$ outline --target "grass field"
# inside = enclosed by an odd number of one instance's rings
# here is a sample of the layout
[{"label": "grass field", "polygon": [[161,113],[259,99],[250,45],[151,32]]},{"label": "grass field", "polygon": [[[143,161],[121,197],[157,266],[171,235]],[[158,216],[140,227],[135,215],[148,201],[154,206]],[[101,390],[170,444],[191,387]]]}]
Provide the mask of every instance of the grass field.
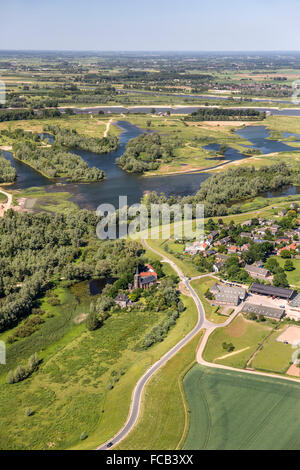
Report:
[{"label": "grass field", "polygon": [[[243,315],[238,315],[229,325],[224,328],[220,328],[214,331],[210,336],[204,351],[204,359],[210,362],[214,362],[237,368],[244,368],[248,360],[258,347],[262,341],[271,331],[271,327],[263,323],[259,323],[244,319]],[[224,349],[222,345],[224,342],[228,343],[232,343],[235,348],[231,355],[230,355],[225,358],[221,358],[229,353]],[[241,351],[240,354],[236,352]]]},{"label": "grass field", "polygon": [[1,193],[0,194],[0,204],[6,203],[7,201],[7,196],[5,194]]},{"label": "grass field", "polygon": [[[84,134],[90,137],[102,138],[108,121],[111,119],[111,115],[77,115],[73,116],[64,116],[60,118],[42,119],[22,120],[16,121],[0,122],[0,132],[4,129],[9,129],[14,130],[19,128],[25,131],[29,131],[41,133],[46,125],[56,125],[63,128],[75,129],[80,134]],[[121,129],[116,126],[110,126],[109,134],[114,135],[120,135]],[[14,142],[7,137],[1,136],[0,140],[0,144],[11,144]]]},{"label": "grass field", "polygon": [[20,198],[26,198],[25,207],[26,208],[37,212],[42,211],[58,213],[62,213],[67,212],[71,210],[74,212],[79,210],[77,205],[70,200],[71,194],[67,192],[48,192],[41,188],[37,188],[33,187],[27,190],[19,191],[13,191],[13,202],[16,206]]},{"label": "grass field", "polygon": [[188,429],[188,421],[189,416],[185,409],[185,398],[183,392],[182,383],[183,377],[188,369],[195,361],[196,348],[203,334],[200,333],[182,349],[161,369],[154,376],[146,387],[142,403],[141,414],[137,424],[129,436],[120,443],[116,448],[118,450],[130,450],[153,449],[172,450],[176,449],[178,444],[184,440],[185,433]]},{"label": "grass field", "polygon": [[[292,263],[293,263],[295,269],[292,271],[286,271],[287,278],[290,285],[298,287],[300,287],[300,259],[292,259]],[[279,256],[277,256],[276,259],[282,268],[284,265],[286,260],[282,258]]]},{"label": "grass field", "polygon": [[283,374],[286,372],[290,365],[290,361],[292,360],[292,355],[294,351],[291,345],[282,343],[276,340],[280,333],[278,330],[273,332],[266,342],[263,347],[258,353],[253,360],[251,366],[258,370],[268,371]]},{"label": "grass field", "polygon": [[184,380],[184,388],[191,413],[189,430],[183,449],[203,449],[228,450],[232,449],[285,450],[299,450],[300,446],[299,428],[300,424],[300,416],[297,411],[300,405],[300,384],[264,377],[253,376],[243,373],[206,368],[196,364],[187,374]]}]

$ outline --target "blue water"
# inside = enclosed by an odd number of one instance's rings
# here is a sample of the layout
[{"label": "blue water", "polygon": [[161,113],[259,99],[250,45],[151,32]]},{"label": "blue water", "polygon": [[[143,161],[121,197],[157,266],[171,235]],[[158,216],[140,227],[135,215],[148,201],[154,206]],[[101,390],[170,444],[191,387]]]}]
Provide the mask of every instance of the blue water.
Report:
[{"label": "blue water", "polygon": [[[66,191],[72,195],[71,200],[77,203],[79,207],[94,210],[102,203],[108,203],[119,207],[119,196],[127,196],[127,203],[131,205],[140,201],[145,192],[154,191],[168,195],[186,195],[195,194],[199,189],[202,182],[211,175],[207,172],[193,172],[171,176],[151,177],[145,177],[135,174],[129,174],[116,165],[115,160],[124,153],[127,141],[139,135],[144,131],[125,121],[119,121],[118,125],[123,129],[120,135],[120,146],[115,152],[100,155],[85,151],[76,149],[71,150],[82,157],[90,167],[94,166],[105,171],[107,177],[104,181],[86,184],[80,184],[61,182],[57,183],[46,178],[27,165],[14,159],[11,152],[3,152],[5,157],[11,161],[17,172],[17,181],[10,188],[23,190],[32,187],[43,187],[50,192]],[[235,132],[252,143],[248,147],[258,149],[264,153],[300,150],[282,142],[268,139],[270,134],[265,126],[248,126]],[[228,148],[223,159],[231,161],[246,157],[236,149]],[[278,192],[264,194],[267,198],[281,195],[298,194],[298,188],[291,187],[282,189]],[[211,150],[218,151],[220,146],[216,142],[203,147]],[[206,169],[206,171],[224,164],[222,161],[218,164]]]}]

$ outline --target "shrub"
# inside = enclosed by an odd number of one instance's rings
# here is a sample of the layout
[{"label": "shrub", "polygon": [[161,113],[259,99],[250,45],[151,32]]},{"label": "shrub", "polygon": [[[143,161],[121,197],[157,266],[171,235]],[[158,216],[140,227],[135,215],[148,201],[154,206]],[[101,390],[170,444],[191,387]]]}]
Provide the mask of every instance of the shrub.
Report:
[{"label": "shrub", "polygon": [[32,415],[33,415],[33,413],[31,409],[30,408],[26,408],[25,411],[25,415],[28,417]]}]

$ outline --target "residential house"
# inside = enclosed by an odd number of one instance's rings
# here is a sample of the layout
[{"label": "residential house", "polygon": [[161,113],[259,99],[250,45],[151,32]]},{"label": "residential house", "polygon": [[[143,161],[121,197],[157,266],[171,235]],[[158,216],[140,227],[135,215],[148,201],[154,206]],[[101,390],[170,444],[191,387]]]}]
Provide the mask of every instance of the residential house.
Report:
[{"label": "residential house", "polygon": [[276,225],[275,223],[273,226],[272,224],[269,228],[270,232],[271,230],[272,235],[276,235],[278,232],[280,228],[280,226]]},{"label": "residential house", "polygon": [[242,253],[249,250],[250,246],[250,244],[248,243],[243,245],[239,248],[240,253],[241,252]]},{"label": "residential house", "polygon": [[250,220],[242,222],[242,226],[244,226],[251,227],[252,223],[252,222],[253,221]]},{"label": "residential house", "polygon": [[282,209],[282,210],[278,212],[278,215],[282,217],[286,215],[287,211],[286,209]]},{"label": "residential house", "polygon": [[229,257],[228,255],[220,253],[216,253],[216,260],[222,262],[224,262],[225,263]]},{"label": "residential house", "polygon": [[252,232],[241,232],[240,235],[241,238],[249,238],[251,239],[253,237],[251,233]]},{"label": "residential house", "polygon": [[115,299],[115,303],[122,309],[127,307],[131,302],[129,298],[126,294],[122,293],[119,293]]},{"label": "residential house", "polygon": [[238,251],[238,247],[234,245],[230,246],[228,248],[228,253],[231,254],[236,254]]},{"label": "residential house", "polygon": [[219,231],[215,230],[211,232],[210,233],[207,237],[208,239],[209,240],[212,242],[219,234]]},{"label": "residential house", "polygon": [[269,271],[266,269],[258,267],[254,265],[249,265],[247,264],[244,269],[246,270],[250,277],[251,276],[253,278],[264,279],[268,279],[266,278],[270,277],[270,271]]}]

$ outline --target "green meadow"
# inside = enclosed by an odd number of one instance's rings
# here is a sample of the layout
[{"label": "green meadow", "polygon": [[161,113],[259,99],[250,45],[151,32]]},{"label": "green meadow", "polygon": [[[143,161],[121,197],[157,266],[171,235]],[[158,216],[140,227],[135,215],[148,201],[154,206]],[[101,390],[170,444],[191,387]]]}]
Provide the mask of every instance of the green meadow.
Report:
[{"label": "green meadow", "polygon": [[282,380],[255,376],[245,373],[203,367],[197,364],[186,375],[184,381],[184,388],[190,410],[190,427],[183,448],[187,450],[254,450],[299,450],[300,446],[299,428],[300,424],[300,416],[297,411],[300,405],[300,384]]}]

